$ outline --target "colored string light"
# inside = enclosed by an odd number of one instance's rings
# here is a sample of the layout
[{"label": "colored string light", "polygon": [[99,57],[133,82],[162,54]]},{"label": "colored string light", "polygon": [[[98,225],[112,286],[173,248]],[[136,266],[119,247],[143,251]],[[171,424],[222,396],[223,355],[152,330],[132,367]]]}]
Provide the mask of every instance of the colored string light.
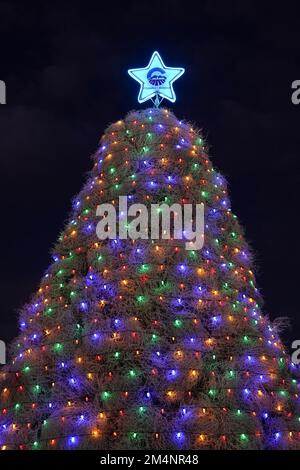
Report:
[{"label": "colored string light", "polygon": [[[251,255],[236,216],[232,213],[225,180],[212,166],[206,152],[206,145],[199,133],[164,109],[146,109],[129,115],[111,126],[104,135],[94,157],[94,166],[82,190],[73,200],[73,212],[54,249],[53,260],[31,302],[24,307],[20,315],[20,334],[12,346],[12,360],[0,373],[0,449],[49,449],[104,448],[136,448],[171,448],[185,449],[246,448],[300,448],[299,384],[290,374],[295,370],[278,336],[276,329],[262,312],[262,300],[255,284]],[[205,246],[201,251],[186,251],[179,240],[99,240],[96,236],[96,208],[99,203],[111,203],[117,208],[121,194],[127,194],[130,201],[146,204],[203,202],[205,206]],[[124,224],[124,214],[120,214],[119,224]],[[60,431],[55,427],[59,419]]]}]

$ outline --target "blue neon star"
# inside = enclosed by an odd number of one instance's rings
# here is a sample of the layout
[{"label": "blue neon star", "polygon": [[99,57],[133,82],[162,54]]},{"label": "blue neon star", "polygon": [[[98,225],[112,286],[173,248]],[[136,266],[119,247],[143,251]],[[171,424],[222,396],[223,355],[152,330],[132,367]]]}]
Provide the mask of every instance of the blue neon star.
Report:
[{"label": "blue neon star", "polygon": [[[156,50],[153,54],[147,67],[143,68],[128,70],[129,75],[140,83],[141,86],[138,98],[139,103],[142,103],[156,96],[155,104],[158,105],[163,98],[167,99],[172,102],[175,102],[176,96],[173,87],[173,82],[181,76],[185,72],[184,68],[180,68],[166,67],[157,51]],[[159,102],[158,96],[162,99]]]}]

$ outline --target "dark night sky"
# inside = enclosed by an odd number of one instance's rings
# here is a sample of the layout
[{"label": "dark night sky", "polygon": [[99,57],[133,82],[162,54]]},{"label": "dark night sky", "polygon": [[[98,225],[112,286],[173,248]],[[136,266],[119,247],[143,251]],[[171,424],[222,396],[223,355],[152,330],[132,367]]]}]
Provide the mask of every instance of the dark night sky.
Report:
[{"label": "dark night sky", "polygon": [[289,316],[292,327],[284,334],[287,343],[300,338],[299,281],[299,231],[300,107],[291,103],[291,83],[300,77],[300,7],[293,2],[258,2],[246,0],[206,0],[195,2],[170,0],[133,1],[119,2],[113,1],[110,12],[105,2],[99,1],[97,7],[87,2],[43,2],[32,8],[29,1],[19,5],[0,1],[0,78],[6,82],[8,104],[0,107],[1,225],[1,283],[0,338],[9,341],[17,332],[17,311],[36,289],[40,278],[50,261],[50,250],[63,226],[71,207],[70,200],[80,189],[91,166],[90,156],[97,146],[98,140],[108,124],[123,117],[130,109],[139,107],[136,99],[139,86],[127,74],[127,68],[146,66],[154,49],[159,50],[166,65],[186,67],[186,73],[174,84],[178,102],[171,106],[178,118],[186,118],[202,128],[210,146],[210,155],[213,163],[228,179],[233,209],[246,229],[246,236],[256,254],[258,284],[265,299],[265,311],[272,319],[278,316]]}]

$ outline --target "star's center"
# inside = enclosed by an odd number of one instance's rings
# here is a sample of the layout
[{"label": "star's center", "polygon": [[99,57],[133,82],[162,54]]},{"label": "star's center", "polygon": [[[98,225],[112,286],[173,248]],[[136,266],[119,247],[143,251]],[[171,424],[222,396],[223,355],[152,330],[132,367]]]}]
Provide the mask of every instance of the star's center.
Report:
[{"label": "star's center", "polygon": [[166,75],[164,70],[163,69],[158,67],[153,67],[155,68],[150,69],[147,75],[148,82],[152,85],[157,86],[159,86],[165,83],[166,79]]}]

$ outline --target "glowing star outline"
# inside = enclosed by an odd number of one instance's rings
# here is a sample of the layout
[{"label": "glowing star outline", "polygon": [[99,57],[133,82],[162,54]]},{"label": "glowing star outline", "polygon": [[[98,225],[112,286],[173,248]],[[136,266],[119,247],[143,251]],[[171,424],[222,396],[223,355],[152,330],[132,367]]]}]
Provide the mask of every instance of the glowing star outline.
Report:
[{"label": "glowing star outline", "polygon": [[[148,65],[144,68],[132,69],[128,69],[128,74],[141,84],[137,102],[142,103],[155,97],[155,103],[157,107],[164,98],[172,102],[176,102],[176,96],[173,88],[173,84],[185,71],[185,69],[181,67],[166,67],[159,53],[156,50],[152,55]],[[157,98],[161,96],[161,101]]]}]

